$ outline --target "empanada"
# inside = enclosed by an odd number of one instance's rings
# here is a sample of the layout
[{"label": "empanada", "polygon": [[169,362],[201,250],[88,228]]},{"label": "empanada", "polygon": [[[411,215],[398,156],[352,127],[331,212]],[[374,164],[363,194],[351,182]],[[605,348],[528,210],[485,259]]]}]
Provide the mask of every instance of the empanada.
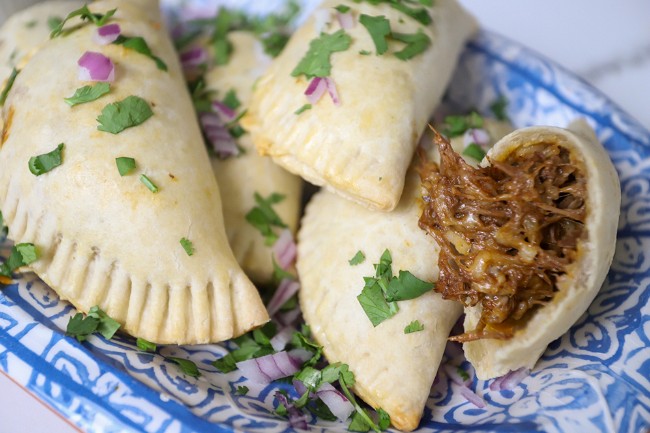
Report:
[{"label": "empanada", "polygon": [[[375,276],[373,264],[378,263],[384,250],[389,249],[393,260],[392,268],[395,276],[399,270],[407,270],[424,281],[437,280],[438,270],[434,262],[424,259],[437,250],[437,244],[420,230],[417,222],[420,211],[419,180],[415,170],[410,170],[400,205],[391,213],[374,212],[326,191],[319,192],[308,204],[299,234],[297,269],[301,280],[300,303],[306,323],[310,326],[314,337],[323,347],[328,361],[348,364],[356,379],[354,391],[373,407],[383,409],[389,413],[393,425],[402,430],[414,430],[418,425],[442,356],[450,330],[461,314],[461,304],[443,300],[440,295],[431,291],[413,300],[399,301],[399,313],[374,327],[357,299],[364,286],[364,277]],[[424,327],[422,331],[405,334],[405,327],[417,319]],[[358,250],[365,254],[365,262],[352,266],[348,261],[354,257]]]},{"label": "empanada", "polygon": [[[273,274],[272,251],[271,246],[265,244],[265,237],[245,219],[246,215],[255,205],[254,194],[258,192],[263,198],[275,193],[283,194],[284,199],[273,206],[281,220],[294,234],[297,228],[300,209],[301,189],[302,179],[289,173],[277,165],[268,157],[260,156],[252,144],[249,133],[237,138],[237,144],[244,150],[241,154],[224,160],[212,155],[211,162],[218,183],[222,198],[226,232],[235,256],[247,275],[256,282],[269,283]],[[271,59],[264,53],[262,45],[253,32],[238,31],[227,34],[232,47],[229,63],[211,69],[205,76],[207,88],[216,92],[218,97],[222,97],[233,90],[242,105],[238,110],[246,110],[250,100],[254,83],[263,74]]]},{"label": "empanada", "polygon": [[[390,211],[397,205],[404,185],[405,175],[419,138],[430,115],[442,96],[465,41],[477,25],[454,0],[438,0],[429,7],[418,5],[412,9],[422,8],[420,22],[402,11],[391,2],[362,2],[326,0],[291,38],[285,49],[257,84],[244,125],[251,133],[257,149],[288,170],[313,183],[372,209]],[[307,110],[306,91],[312,77],[296,72],[309,56],[312,67],[318,66],[315,77],[326,77],[332,97],[327,92]],[[386,47],[376,47],[370,32],[359,21],[363,15],[369,20],[389,20],[390,31],[377,36]],[[349,7],[354,21],[352,27],[342,28],[335,9],[338,5]],[[431,16],[432,24],[425,25],[422,15]],[[412,40],[408,44],[397,40]],[[331,75],[326,69],[331,63]]]},{"label": "empanada", "polygon": [[[5,122],[0,153],[0,200],[11,240],[34,243],[41,254],[30,267],[63,298],[71,301],[81,312],[96,305],[122,324],[128,333],[154,342],[183,344],[216,342],[234,337],[266,322],[269,318],[255,288],[238,265],[230,249],[223,224],[219,193],[174,49],[160,20],[158,1],[107,0],[91,3],[90,10],[101,15],[117,7],[116,15],[108,22],[119,23],[123,37],[143,37],[151,53],[143,52],[141,43],[99,45],[92,40],[97,27],[90,23],[62,37],[53,38],[32,57],[18,75],[1,112]],[[79,88],[90,83],[78,80],[78,60],[88,51],[99,52],[111,59],[116,69],[109,93],[91,102],[71,107],[63,101]],[[28,166],[31,159],[60,147],[62,142],[62,164],[37,177]],[[130,174],[121,176],[115,163],[118,157],[134,158],[136,165]],[[138,124],[118,132],[122,123]],[[145,117],[147,105],[152,115]]]}]

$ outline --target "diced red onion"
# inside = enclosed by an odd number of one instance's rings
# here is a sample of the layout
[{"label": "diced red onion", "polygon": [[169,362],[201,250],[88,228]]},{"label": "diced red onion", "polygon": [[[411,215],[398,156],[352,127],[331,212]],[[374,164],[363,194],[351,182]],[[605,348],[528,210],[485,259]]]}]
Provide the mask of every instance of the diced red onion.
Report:
[{"label": "diced red onion", "polygon": [[206,50],[201,47],[195,47],[185,51],[180,54],[180,58],[182,66],[184,70],[190,70],[199,67],[207,62],[207,55]]},{"label": "diced red onion", "polygon": [[288,270],[295,260],[297,252],[297,247],[295,241],[294,241],[292,232],[288,229],[284,229],[276,241],[273,246],[273,252],[278,265],[284,270]]},{"label": "diced red onion", "polygon": [[320,77],[314,77],[310,82],[305,92],[307,99],[310,104],[316,104],[321,98],[327,89],[327,85],[324,79]]},{"label": "diced red onion", "polygon": [[78,78],[83,81],[95,81],[110,82],[114,81],[114,65],[110,58],[107,57],[100,53],[90,51],[86,51],[78,61],[79,69]]},{"label": "diced red onion", "polygon": [[479,408],[483,408],[486,407],[485,401],[473,391],[469,388],[465,386],[460,386],[460,393],[465,399]]},{"label": "diced red onion", "polygon": [[349,11],[345,13],[338,13],[337,16],[338,21],[342,29],[350,29],[354,27],[355,26],[355,22],[352,13]]},{"label": "diced red onion", "polygon": [[497,378],[491,383],[489,387],[491,391],[502,390],[508,390],[512,389],[516,386],[525,378],[530,374],[530,369],[523,367],[517,370],[512,371],[502,376]]},{"label": "diced red onion", "polygon": [[93,35],[93,41],[100,45],[107,45],[115,41],[119,37],[121,33],[121,29],[118,23],[112,23],[97,28]]},{"label": "diced red onion", "polygon": [[316,391],[317,396],[325,403],[332,413],[334,415],[341,421],[347,420],[354,410],[354,407],[346,397],[329,383],[323,383]]},{"label": "diced red onion", "polygon": [[299,429],[309,430],[309,427],[307,423],[307,416],[290,402],[285,395],[278,391],[276,391],[274,395],[278,402],[282,404],[287,410],[289,421],[290,426],[294,428]]},{"label": "diced red onion", "polygon": [[213,110],[219,115],[224,122],[229,122],[233,121],[236,117],[236,111],[226,105],[220,101],[213,101],[212,106]]},{"label": "diced red onion", "polygon": [[235,140],[231,135],[223,122],[216,113],[202,113],[199,118],[202,129],[214,151],[219,158],[225,158],[238,155],[240,152]]},{"label": "diced red onion", "polygon": [[297,293],[301,285],[296,281],[288,278],[284,278],[280,283],[273,296],[269,302],[267,306],[268,314],[272,316],[296,293]]},{"label": "diced red onion", "polygon": [[325,82],[326,80],[327,90],[335,106],[339,106],[340,105],[340,101],[336,87],[335,83],[334,82],[330,77],[328,77],[324,78]]},{"label": "diced red onion", "polygon": [[295,325],[297,321],[301,314],[301,311],[299,307],[297,307],[285,313],[279,313],[275,315],[276,320],[282,325],[285,326]]},{"label": "diced red onion", "polygon": [[300,363],[303,363],[311,359],[313,355],[311,351],[305,350],[307,349],[295,348],[297,349],[293,349],[288,352],[290,357],[296,361]]},{"label": "diced red onion", "polygon": [[472,143],[474,143],[481,147],[485,149],[489,145],[490,141],[490,137],[488,133],[485,129],[475,128],[471,128],[466,131],[463,138],[464,142],[464,147],[468,146]]},{"label": "diced red onion", "polygon": [[329,24],[331,21],[331,11],[328,9],[318,9],[313,12],[314,22],[314,26],[316,34],[319,35],[322,33],[328,23]]},{"label": "diced red onion", "polygon": [[308,391],[308,389],[301,380],[296,379],[292,379],[292,383],[297,393],[302,396],[304,394]]},{"label": "diced red onion", "polygon": [[276,353],[235,363],[237,367],[242,373],[242,374],[250,380],[258,383],[267,384],[277,379],[287,377],[292,375],[299,371],[300,363],[285,351]]},{"label": "diced red onion", "polygon": [[278,332],[275,336],[270,339],[270,343],[275,351],[282,351],[290,341],[293,334],[296,330],[293,326],[287,326]]}]

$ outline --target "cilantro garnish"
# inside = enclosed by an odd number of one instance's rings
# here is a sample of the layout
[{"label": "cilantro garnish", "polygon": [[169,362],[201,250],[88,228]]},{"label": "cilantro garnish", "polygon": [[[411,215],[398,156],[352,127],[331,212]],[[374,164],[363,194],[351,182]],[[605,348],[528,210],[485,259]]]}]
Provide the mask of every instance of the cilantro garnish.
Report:
[{"label": "cilantro garnish", "polygon": [[311,40],[308,51],[290,75],[296,77],[300,75],[304,75],[309,79],[316,77],[329,77],[331,70],[330,56],[333,53],[347,50],[351,43],[351,38],[343,29],[331,34],[322,33],[318,38]]},{"label": "cilantro garnish", "polygon": [[230,89],[226,94],[226,95],[222,101],[223,104],[232,109],[235,110],[241,106],[241,103],[238,98],[234,89]]},{"label": "cilantro garnish", "polygon": [[388,44],[386,38],[391,34],[390,21],[384,16],[375,16],[375,17],[364,14],[359,17],[359,21],[368,31],[372,39],[376,49],[376,54],[379,55],[384,54],[388,49]]},{"label": "cilantro garnish", "polygon": [[[411,3],[413,2],[406,0],[365,0],[369,3],[376,5],[382,3],[387,3],[394,9],[399,11],[426,26],[432,22],[432,19],[428,11],[424,8],[411,7],[404,3],[408,2]],[[425,6],[433,6],[433,0],[419,0],[419,3]],[[361,3],[363,0],[352,0],[357,3]]]},{"label": "cilantro garnish", "polygon": [[200,376],[201,374],[196,364],[189,360],[181,358],[175,357],[166,357],[164,358],[175,363],[179,366],[182,372],[189,376],[196,378]]},{"label": "cilantro garnish", "polygon": [[345,5],[339,4],[341,5],[337,5],[334,9],[343,14],[348,12],[350,9],[350,7]]},{"label": "cilantro garnish", "polygon": [[312,109],[312,104],[307,103],[302,106],[297,110],[293,113],[296,115],[299,115],[308,110]]},{"label": "cilantro garnish", "polygon": [[370,51],[366,50],[360,50],[359,53],[361,55],[368,55],[373,54]]},{"label": "cilantro garnish", "polygon": [[47,20],[47,25],[51,32],[55,30],[61,24],[63,20],[61,17],[55,16],[49,16]]},{"label": "cilantro garnish", "polygon": [[135,169],[136,165],[135,159],[130,157],[116,157],[116,165],[118,169],[120,176],[124,176],[127,175]]},{"label": "cilantro garnish", "polygon": [[424,325],[421,324],[418,320],[414,320],[408,325],[404,328],[404,334],[408,334],[421,331],[424,329]]},{"label": "cilantro garnish", "polygon": [[38,21],[36,20],[31,20],[25,23],[25,25],[26,28],[31,28],[35,27],[38,23]]},{"label": "cilantro garnish", "polygon": [[425,282],[417,278],[407,271],[400,270],[398,277],[394,277],[392,271],[392,258],[389,250],[385,250],[380,259],[380,263],[374,265],[376,272],[375,277],[364,277],[365,285],[360,294],[357,298],[368,318],[375,327],[385,320],[395,315],[400,309],[395,301],[413,299],[432,289],[433,284]]},{"label": "cilantro garnish", "polygon": [[10,278],[13,271],[19,268],[30,264],[37,260],[39,256],[38,251],[33,243],[20,243],[13,246],[9,257],[5,263],[0,264],[0,275]]},{"label": "cilantro garnish", "polygon": [[212,112],[212,102],[215,91],[207,89],[204,78],[202,77],[189,84],[189,88],[192,98],[195,109],[198,113]]},{"label": "cilantro garnish", "polygon": [[99,123],[97,129],[101,131],[117,134],[128,128],[136,126],[141,124],[153,115],[153,111],[145,100],[137,96],[132,95],[127,97],[123,100],[106,105],[97,119]]},{"label": "cilantro garnish", "polygon": [[[58,24],[52,31],[49,38],[54,38],[62,34],[68,34],[75,30],[80,28],[87,24],[85,22],[64,31],[63,28],[66,22],[72,18],[79,16],[84,21],[92,22],[97,26],[103,26],[115,13],[117,9],[110,10],[104,14],[93,13],[89,10],[87,5],[86,5],[68,14],[65,19],[61,20]],[[55,22],[48,20],[48,25],[52,26]]]},{"label": "cilantro garnish", "polygon": [[152,59],[156,64],[157,68],[164,71],[168,70],[167,66],[162,59],[154,55],[151,50],[144,38],[138,36],[136,37],[129,37],[120,35],[113,43],[135,51]]},{"label": "cilantro garnish", "polygon": [[100,82],[93,85],[88,85],[78,88],[75,92],[73,96],[63,99],[68,105],[73,106],[93,101],[98,99],[102,96],[110,92],[110,84],[106,82]]},{"label": "cilantro garnish", "polygon": [[470,378],[469,374],[462,368],[459,365],[456,369],[456,371],[463,381],[468,381]]},{"label": "cilantro garnish", "polygon": [[273,32],[264,37],[262,37],[261,41],[263,45],[265,53],[273,58],[277,57],[284,48],[289,39],[289,35],[283,33],[277,32]]},{"label": "cilantro garnish", "polygon": [[140,180],[152,193],[156,193],[160,190],[159,189],[145,174],[141,174],[140,176]]},{"label": "cilantro garnish", "polygon": [[250,210],[245,217],[247,221],[260,231],[265,238],[265,244],[270,246],[277,240],[278,236],[273,230],[273,227],[286,228],[287,226],[271,206],[284,200],[285,196],[278,193],[273,193],[264,199],[259,193],[255,192],[254,196],[257,206]]},{"label": "cilantro garnish", "polygon": [[449,138],[457,137],[465,133],[469,129],[482,127],[484,122],[482,117],[474,111],[467,115],[445,116],[442,133]]},{"label": "cilantro garnish", "polygon": [[181,237],[180,243],[183,248],[187,254],[188,256],[192,256],[194,253],[194,247],[192,242],[188,239],[183,237],[182,239]]},{"label": "cilantro garnish", "polygon": [[0,239],[1,239],[7,236],[8,232],[8,228],[5,226],[2,212],[0,210]]},{"label": "cilantro garnish", "polygon": [[249,388],[246,386],[238,386],[236,392],[240,395],[245,395],[249,392]]},{"label": "cilantro garnish", "polygon": [[270,343],[270,339],[277,331],[276,325],[271,322],[263,327],[255,330],[234,339],[233,342],[239,347],[211,364],[223,373],[228,373],[237,369],[236,364],[238,362],[271,354],[275,352]]},{"label": "cilantro garnish", "polygon": [[146,352],[154,352],[158,349],[156,344],[142,338],[137,338],[136,340],[136,344],[139,350]]},{"label": "cilantro garnish", "polygon": [[31,173],[37,176],[44,174],[61,165],[63,158],[62,152],[64,147],[64,143],[60,143],[55,149],[50,152],[33,157],[31,157],[28,163],[28,166]]},{"label": "cilantro garnish", "polygon": [[504,96],[500,96],[495,102],[490,105],[490,109],[496,118],[501,121],[508,121],[509,119],[506,112],[506,108],[508,104],[508,100]]},{"label": "cilantro garnish", "polygon": [[484,150],[476,143],[471,143],[463,150],[462,154],[471,158],[477,161],[482,161],[486,154]]},{"label": "cilantro garnish", "polygon": [[418,29],[417,33],[410,34],[402,33],[393,33],[391,38],[406,43],[406,46],[401,50],[393,54],[401,60],[407,60],[412,58],[425,51],[431,43],[430,38],[420,29]]},{"label": "cilantro garnish", "polygon": [[3,106],[5,102],[9,92],[11,89],[17,76],[20,71],[14,67],[1,93],[0,94],[0,106]]},{"label": "cilantro garnish", "polygon": [[79,341],[85,341],[87,337],[96,332],[100,334],[107,339],[111,339],[120,327],[119,323],[110,317],[102,310],[97,306],[93,306],[85,317],[82,313],[78,313],[69,320],[66,331],[67,335],[73,336]]},{"label": "cilantro garnish", "polygon": [[354,266],[364,262],[366,257],[364,256],[366,255],[360,250],[348,261],[350,265]]}]

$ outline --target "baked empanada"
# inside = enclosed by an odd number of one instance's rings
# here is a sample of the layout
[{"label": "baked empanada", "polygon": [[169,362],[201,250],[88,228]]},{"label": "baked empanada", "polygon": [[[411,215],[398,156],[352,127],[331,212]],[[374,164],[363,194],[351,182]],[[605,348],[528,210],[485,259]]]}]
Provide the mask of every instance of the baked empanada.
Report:
[{"label": "baked empanada", "polygon": [[[410,170],[401,202],[394,211],[389,213],[374,212],[326,191],[317,193],[308,204],[299,233],[297,268],[301,282],[299,296],[303,315],[315,338],[323,347],[328,361],[348,364],[356,379],[354,391],[372,406],[387,411],[394,426],[402,430],[414,430],[419,423],[451,329],[463,310],[458,303],[443,300],[439,294],[430,291],[413,300],[400,301],[398,313],[374,327],[357,298],[364,288],[364,278],[376,275],[372,264],[379,263],[383,252],[388,249],[391,254],[393,275],[399,270],[408,270],[416,277],[426,281],[436,281],[438,272],[435,262],[424,259],[437,250],[437,244],[417,227],[420,210],[419,181],[416,171]],[[422,331],[405,334],[405,328],[416,319],[423,327]],[[365,256],[364,262],[353,266],[349,262],[360,250]]]},{"label": "baked empanada", "polygon": [[[1,112],[5,121],[0,152],[0,202],[11,240],[36,244],[40,257],[29,266],[63,298],[71,301],[79,310],[86,311],[96,305],[122,324],[128,333],[154,342],[183,344],[216,342],[234,337],[266,322],[269,318],[255,288],[238,265],[230,249],[223,224],[219,193],[174,49],[160,20],[158,1],[105,0],[90,4],[91,12],[103,15],[116,8],[118,12],[107,22],[120,24],[122,40],[117,44],[99,45],[92,40],[97,28],[92,22],[47,42],[26,64],[16,78]],[[78,80],[78,62],[88,52],[99,52],[114,63],[114,82],[110,83],[110,92],[90,102],[71,107],[63,101],[89,82]],[[115,158],[133,158],[136,165],[124,174]],[[52,160],[42,156],[50,154],[56,148],[60,165],[52,167]]]},{"label": "baked empanada", "polygon": [[[282,54],[278,56],[256,86],[247,116],[243,120],[258,150],[288,170],[313,183],[372,209],[390,211],[397,205],[404,185],[405,175],[419,138],[430,115],[442,96],[465,41],[476,28],[474,20],[453,0],[436,0],[432,6],[413,6],[419,13],[409,15],[392,2],[362,2],[326,0],[291,38]],[[319,100],[309,105],[305,94],[322,92],[325,85],[327,89]],[[350,7],[344,19],[335,8],[339,5]]]},{"label": "baked empanada", "polygon": [[[246,220],[246,214],[257,205],[254,198],[255,192],[265,198],[275,193],[283,195],[284,199],[272,206],[280,218],[294,234],[297,228],[300,209],[302,179],[277,166],[269,157],[260,156],[252,144],[249,134],[245,133],[236,140],[242,151],[239,155],[223,159],[216,156],[211,156],[211,163],[221,191],[226,232],[236,258],[249,277],[254,281],[262,283],[269,283],[273,275],[272,246],[266,245],[264,235]],[[215,66],[205,76],[207,88],[216,92],[218,97],[223,97],[232,90],[242,106],[237,110],[246,110],[250,99],[254,83],[263,73],[271,60],[264,52],[261,42],[252,32],[237,31],[227,34],[233,50],[226,65]]]}]

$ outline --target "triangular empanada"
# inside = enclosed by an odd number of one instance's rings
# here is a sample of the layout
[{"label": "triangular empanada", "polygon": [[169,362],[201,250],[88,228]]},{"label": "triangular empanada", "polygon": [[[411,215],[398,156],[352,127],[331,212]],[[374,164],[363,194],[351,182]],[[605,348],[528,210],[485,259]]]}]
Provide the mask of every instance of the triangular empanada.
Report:
[{"label": "triangular empanada", "polygon": [[[0,158],[0,199],[10,238],[17,242],[33,242],[41,255],[30,267],[65,299],[84,312],[97,305],[122,324],[128,333],[159,343],[204,343],[225,340],[265,323],[269,318],[256,290],[236,262],[226,239],[218,190],[177,58],[160,18],[158,2],[115,0],[91,3],[91,11],[102,14],[117,7],[113,22],[118,23],[124,36],[145,38],[151,56],[119,44],[99,45],[92,40],[97,27],[90,23],[63,37],[53,38],[30,59],[15,81],[2,111],[5,122]],[[79,81],[77,62],[86,51],[101,52],[115,63],[115,77],[110,93],[94,101],[71,107],[63,101],[89,82]],[[99,120],[107,106],[133,96],[141,98],[154,114],[142,123],[115,134],[99,130]],[[36,177],[27,166],[30,158],[50,152],[64,142],[62,165]],[[121,177],[115,164],[118,157],[134,157],[137,167],[129,174]],[[153,193],[144,183],[148,178],[159,190]],[[117,106],[112,115],[118,115],[122,108]]]}]

